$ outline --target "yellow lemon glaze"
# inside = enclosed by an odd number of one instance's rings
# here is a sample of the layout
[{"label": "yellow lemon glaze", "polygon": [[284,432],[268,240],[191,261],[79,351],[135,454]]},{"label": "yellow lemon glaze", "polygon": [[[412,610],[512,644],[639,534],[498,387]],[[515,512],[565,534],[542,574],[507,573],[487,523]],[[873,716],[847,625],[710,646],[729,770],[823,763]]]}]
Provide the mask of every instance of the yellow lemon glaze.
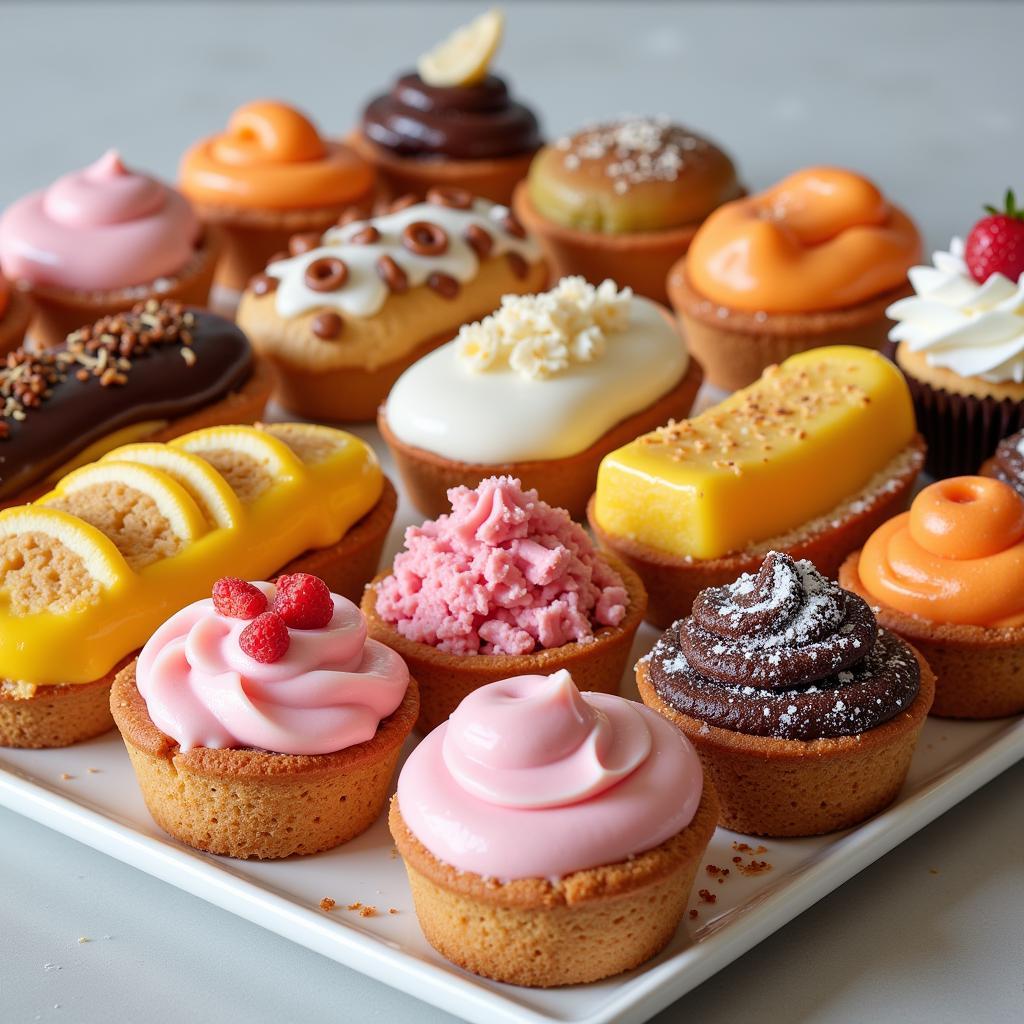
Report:
[{"label": "yellow lemon glaze", "polygon": [[785,532],[826,513],[858,492],[912,441],[915,431],[913,408],[905,380],[895,366],[876,352],[856,347],[840,346],[810,350],[767,370],[761,379],[695,418],[662,427],[608,454],[600,465],[594,511],[597,524],[609,534],[633,540],[672,555],[704,560],[716,558]]},{"label": "yellow lemon glaze", "polygon": [[49,474],[46,480],[47,484],[52,484],[79,467],[95,461],[112,450],[143,438],[149,437],[161,430],[167,425],[167,420],[154,420],[133,424],[99,439],[68,462]]},{"label": "yellow lemon glaze", "polygon": [[[98,590],[65,612],[15,613],[5,583],[0,579],[0,679],[29,684],[85,683],[106,675],[120,660],[144,644],[154,630],[173,613],[208,594],[217,578],[227,575],[263,580],[306,551],[333,545],[378,502],[384,479],[374,453],[363,441],[345,432],[292,424],[267,427],[216,427],[187,434],[165,445],[141,443],[113,451],[99,462],[76,470],[36,503],[0,511],[0,540],[29,533],[48,535],[78,555]],[[96,527],[49,504],[86,487],[116,482],[151,496],[182,545],[178,552],[133,572],[115,544]],[[242,500],[202,453],[240,453],[248,466],[258,466],[269,484],[250,501]],[[315,456],[304,461],[271,430],[293,437],[307,433],[319,441]]]}]

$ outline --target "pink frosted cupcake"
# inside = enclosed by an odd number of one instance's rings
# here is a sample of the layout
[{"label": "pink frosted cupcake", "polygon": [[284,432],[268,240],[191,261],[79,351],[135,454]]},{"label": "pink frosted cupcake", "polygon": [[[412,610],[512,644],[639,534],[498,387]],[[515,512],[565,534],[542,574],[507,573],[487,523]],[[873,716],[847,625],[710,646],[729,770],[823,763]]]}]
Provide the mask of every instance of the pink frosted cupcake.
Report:
[{"label": "pink frosted cupcake", "polygon": [[335,594],[317,577],[299,573],[281,576],[275,585],[223,578],[213,587],[213,598],[195,602],[173,616],[156,631],[137,658],[116,676],[111,693],[111,709],[153,819],[169,834],[198,849],[237,857],[275,858],[322,851],[348,841],[369,827],[383,810],[402,744],[413,728],[418,709],[417,688],[400,656],[366,636],[366,624],[356,605]]},{"label": "pink frosted cupcake", "polygon": [[190,204],[182,195],[156,179],[127,168],[113,149],[87,168],[64,175],[48,187],[17,200],[0,216],[0,270],[34,298],[38,314],[31,331],[36,341],[47,346],[60,344],[71,330],[150,298],[170,299],[201,306],[207,303],[218,248],[211,233],[204,231]]},{"label": "pink frosted cupcake", "polygon": [[633,968],[661,950],[677,929],[702,857],[717,822],[717,802],[692,745],[666,721],[639,704],[617,696],[579,692],[567,671],[548,676],[522,676],[497,682],[475,691],[412,752],[400,775],[388,822],[408,873],[417,916],[427,939],[442,955],[468,970],[509,983],[538,986],[586,983]]},{"label": "pink frosted cupcake", "polygon": [[564,510],[551,507],[510,477],[491,477],[472,489],[460,486],[447,492],[453,511],[406,531],[405,549],[396,556],[392,570],[379,576],[363,595],[362,607],[372,636],[400,653],[421,687],[420,729],[427,730],[444,721],[469,692],[496,680],[523,674],[547,674],[566,667],[585,689],[614,694],[618,690],[636,631],[646,611],[646,594],[638,577],[616,557],[598,550],[583,529]]}]

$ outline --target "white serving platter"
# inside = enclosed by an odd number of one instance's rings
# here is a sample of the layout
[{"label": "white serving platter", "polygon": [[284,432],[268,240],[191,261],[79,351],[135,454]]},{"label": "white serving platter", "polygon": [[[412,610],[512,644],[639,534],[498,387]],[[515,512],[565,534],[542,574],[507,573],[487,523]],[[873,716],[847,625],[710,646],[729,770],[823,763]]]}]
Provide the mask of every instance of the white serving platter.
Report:
[{"label": "white serving platter", "polygon": [[[601,983],[553,990],[529,990],[483,980],[453,966],[433,952],[418,929],[404,872],[383,819],[364,835],[339,849],[311,857],[268,863],[239,862],[198,853],[165,836],[150,820],[117,732],[62,751],[20,751],[0,748],[0,804],[317,952],[476,1024],[563,1022],[574,1024],[632,1024],[644,1021],[720,969],[1024,756],[1024,717],[979,723],[932,719],[926,723],[905,788],[892,808],[850,832],[808,839],[761,841],[718,829],[703,863],[730,869],[723,881],[701,869],[690,904],[697,917],[687,916],[666,952],[638,970]],[[385,555],[388,559],[400,545],[403,529],[419,519],[403,498]],[[644,625],[633,649],[637,658],[651,647],[658,633]],[[375,430],[357,430],[377,447],[388,472],[390,462]],[[753,860],[768,862],[770,869],[748,875],[740,870]],[[623,681],[622,694],[637,697],[631,676]],[[319,908],[324,896],[337,901],[330,912]],[[375,908],[372,916],[362,916],[356,905]],[[712,904],[698,894],[702,888],[715,898]],[[746,842],[753,850],[735,849]]]}]

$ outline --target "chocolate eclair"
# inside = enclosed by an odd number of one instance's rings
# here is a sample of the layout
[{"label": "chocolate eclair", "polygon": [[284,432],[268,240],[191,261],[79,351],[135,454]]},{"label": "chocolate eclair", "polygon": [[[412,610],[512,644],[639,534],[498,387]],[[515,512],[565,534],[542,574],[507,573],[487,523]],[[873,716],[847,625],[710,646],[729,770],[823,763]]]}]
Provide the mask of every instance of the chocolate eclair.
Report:
[{"label": "chocolate eclair", "polygon": [[63,345],[39,353],[20,348],[9,353],[0,367],[0,505],[18,504],[39,495],[65,472],[130,441],[162,441],[205,426],[252,422],[261,415],[270,391],[269,373],[255,359],[247,338],[233,323],[215,314],[151,299],[126,312],[107,316],[70,334]]},{"label": "chocolate eclair", "polygon": [[902,639],[878,626],[869,604],[821,575],[811,563],[771,551],[756,574],[745,574],[731,584],[701,591],[688,618],[674,623],[636,670],[642,700],[674,723],[694,742],[720,794],[723,825],[736,831],[765,835],[809,835],[849,827],[889,805],[903,784],[917,737],[934,695],[934,677],[918,653]]},{"label": "chocolate eclair", "polygon": [[997,479],[1011,486],[1024,497],[1024,431],[1020,431],[1002,440],[991,458],[985,462],[981,468],[982,475]]}]

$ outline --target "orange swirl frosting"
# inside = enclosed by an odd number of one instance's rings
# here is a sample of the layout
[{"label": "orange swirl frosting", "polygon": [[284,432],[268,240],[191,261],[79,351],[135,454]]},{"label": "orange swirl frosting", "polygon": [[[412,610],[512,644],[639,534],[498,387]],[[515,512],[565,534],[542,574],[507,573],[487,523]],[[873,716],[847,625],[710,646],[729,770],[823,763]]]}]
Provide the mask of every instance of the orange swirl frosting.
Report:
[{"label": "orange swirl frosting", "polygon": [[869,596],[885,606],[935,622],[996,627],[1024,626],[1024,500],[1010,487],[1000,481],[979,477],[960,477],[941,481],[922,490],[909,511],[887,522],[875,532],[865,545],[859,559],[859,575]]},{"label": "orange swirl frosting", "polygon": [[345,145],[323,140],[313,123],[296,109],[281,102],[264,100],[243,105],[234,112],[224,133],[197,142],[183,157],[180,169],[180,187],[195,202],[237,206],[249,209],[304,209],[345,204],[363,199],[373,187],[374,174],[370,166]]},{"label": "orange swirl frosting", "polygon": [[724,306],[747,311],[782,312],[815,312],[849,307],[874,298],[902,284],[909,268],[920,260],[921,241],[914,223],[899,209],[891,205],[871,181],[846,169],[819,167],[796,172],[764,192],[727,203],[711,214],[697,233],[687,255],[686,271],[692,285],[704,296]]}]

